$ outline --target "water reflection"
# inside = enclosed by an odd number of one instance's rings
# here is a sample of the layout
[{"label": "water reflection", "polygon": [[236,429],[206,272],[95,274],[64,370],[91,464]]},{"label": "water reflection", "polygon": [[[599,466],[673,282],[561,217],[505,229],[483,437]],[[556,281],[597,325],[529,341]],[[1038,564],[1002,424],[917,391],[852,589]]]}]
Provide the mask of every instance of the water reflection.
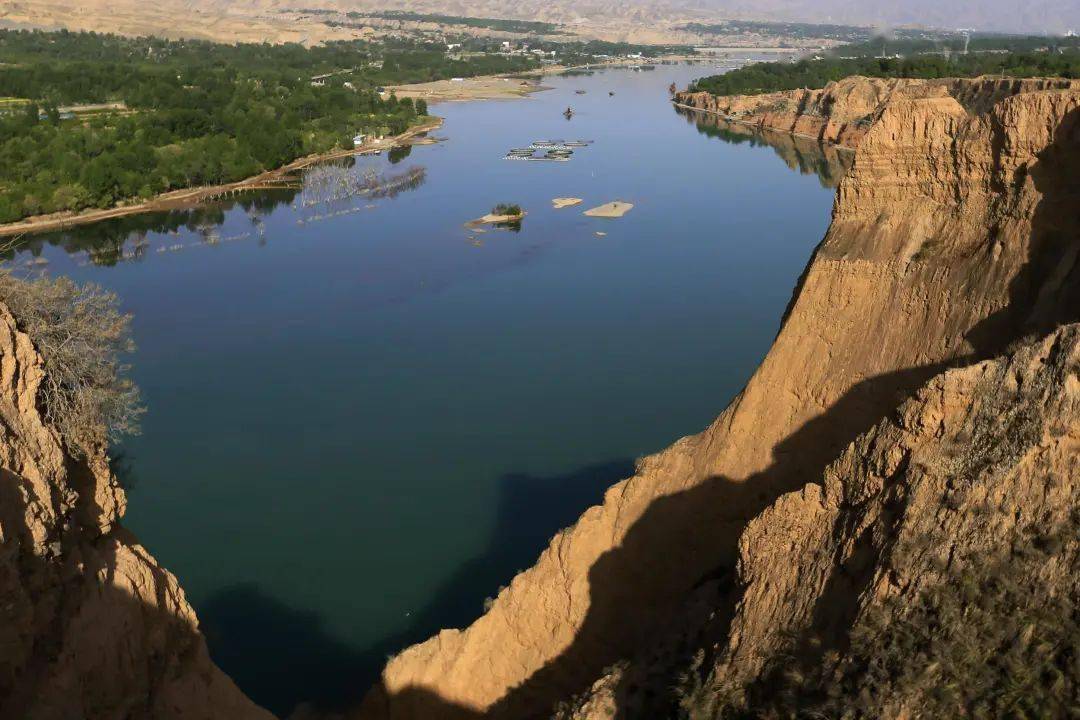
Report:
[{"label": "water reflection", "polygon": [[[226,200],[218,200],[179,210],[131,215],[62,230],[30,235],[1,255],[5,261],[25,253],[36,260],[48,246],[61,248],[70,255],[86,254],[88,263],[98,266],[112,266],[121,262],[142,260],[151,248],[150,234],[161,236],[156,248],[159,253],[178,247],[179,242],[170,241],[186,230],[211,244],[235,238],[220,238],[215,229],[223,223],[227,214],[235,208],[240,208],[249,216],[254,234],[261,234],[262,218],[279,206],[291,203],[298,191],[276,189],[255,191]],[[34,260],[30,259],[24,264],[33,264]]]},{"label": "water reflection", "polygon": [[367,166],[362,169],[356,168],[354,162],[340,163],[324,163],[309,169],[303,177],[301,194],[293,205],[302,215],[296,220],[299,225],[349,214],[372,207],[371,201],[396,197],[402,193],[417,189],[426,182],[426,169],[421,166],[414,166],[400,172],[379,173],[374,167]]},{"label": "water reflection", "polygon": [[850,150],[789,133],[759,128],[744,124],[731,122],[715,114],[676,106],[675,111],[686,119],[687,123],[695,126],[699,133],[735,144],[747,143],[754,147],[765,146],[772,148],[788,167],[803,174],[817,174],[822,187],[835,188],[851,165],[855,154]]},{"label": "water reflection", "polygon": [[407,158],[411,155],[413,147],[410,143],[392,148],[388,151],[388,159],[391,164],[396,164]]},{"label": "water reflection", "polygon": [[[0,252],[0,260],[15,260],[22,256],[21,264],[29,268],[43,267],[49,263],[43,255],[46,247],[58,247],[73,256],[85,255],[85,265],[109,267],[125,262],[139,262],[149,255],[175,252],[195,247],[254,239],[260,246],[266,243],[266,218],[278,207],[291,206],[298,211],[297,224],[307,224],[371,208],[375,201],[392,198],[420,187],[426,181],[426,169],[417,165],[398,171],[379,173],[369,165],[359,166],[352,157],[313,167],[305,172],[297,186],[254,190],[225,199],[206,201],[190,207],[162,212],[140,213],[62,230],[29,235]],[[221,229],[234,210],[242,211],[250,221],[238,231],[223,236]],[[395,165],[410,154],[404,151],[389,159]]]}]

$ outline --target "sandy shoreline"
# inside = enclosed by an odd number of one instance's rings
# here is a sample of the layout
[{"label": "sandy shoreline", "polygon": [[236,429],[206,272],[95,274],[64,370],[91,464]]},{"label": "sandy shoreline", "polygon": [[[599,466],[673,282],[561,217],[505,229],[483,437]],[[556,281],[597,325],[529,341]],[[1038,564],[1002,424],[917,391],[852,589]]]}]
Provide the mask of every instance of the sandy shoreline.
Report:
[{"label": "sandy shoreline", "polygon": [[429,103],[498,99],[513,99],[525,97],[532,93],[550,89],[538,82],[523,80],[519,77],[496,76],[482,76],[474,78],[466,78],[459,81],[449,80],[442,80],[425,83],[388,87],[387,90],[392,91],[400,98],[408,98],[423,99]]},{"label": "sandy shoreline", "polygon": [[98,209],[77,213],[64,213],[33,217],[0,226],[0,237],[6,237],[65,229],[71,227],[130,215],[187,208],[206,201],[232,196],[238,193],[272,188],[288,180],[291,173],[311,165],[329,160],[372,153],[414,143],[419,135],[439,128],[443,122],[440,117],[410,128],[403,133],[362,148],[342,150],[306,156],[281,167],[233,183],[176,190],[162,194],[144,202],[105,209]]}]

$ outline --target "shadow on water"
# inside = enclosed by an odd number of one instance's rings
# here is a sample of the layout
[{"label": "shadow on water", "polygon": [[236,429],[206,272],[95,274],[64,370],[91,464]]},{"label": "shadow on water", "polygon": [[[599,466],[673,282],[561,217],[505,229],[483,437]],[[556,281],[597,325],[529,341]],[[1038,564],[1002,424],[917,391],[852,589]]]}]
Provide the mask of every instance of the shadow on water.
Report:
[{"label": "shadow on water", "polygon": [[675,112],[686,119],[687,123],[695,126],[700,134],[719,139],[731,144],[748,144],[753,147],[770,147],[782,159],[789,168],[805,175],[813,174],[817,176],[822,187],[835,188],[851,166],[855,153],[847,149],[791,134],[728,121],[718,115],[676,106]]},{"label": "shadow on water", "polygon": [[284,717],[300,702],[312,702],[325,709],[340,709],[357,704],[382,669],[388,656],[445,628],[464,626],[482,613],[485,596],[491,596],[520,569],[531,565],[554,533],[575,521],[585,508],[600,501],[606,488],[633,472],[633,463],[627,459],[596,464],[564,475],[546,478],[524,473],[509,473],[501,477],[496,524],[484,553],[460,567],[432,597],[426,608],[412,614],[408,628],[367,648],[354,647],[329,632],[319,614],[290,606],[266,593],[256,583],[244,583],[217,592],[197,608],[213,659],[253,700]]}]

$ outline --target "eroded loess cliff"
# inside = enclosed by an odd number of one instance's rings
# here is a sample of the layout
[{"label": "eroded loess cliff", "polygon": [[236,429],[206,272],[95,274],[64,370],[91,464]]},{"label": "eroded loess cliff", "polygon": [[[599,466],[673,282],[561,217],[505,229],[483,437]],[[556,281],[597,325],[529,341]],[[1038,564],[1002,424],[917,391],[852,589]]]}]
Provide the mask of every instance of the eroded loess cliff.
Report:
[{"label": "eroded loess cliff", "polygon": [[18,720],[144,718],[269,720],[273,717],[250,702],[210,660],[194,614],[174,576],[160,566],[119,524],[126,498],[102,451],[77,460],[67,453],[56,430],[45,423],[38,408],[38,386],[42,379],[42,359],[7,309],[0,307],[0,586],[0,718]]},{"label": "eroded loess cliff", "polygon": [[674,99],[677,104],[721,116],[729,120],[790,133],[852,148],[857,147],[884,107],[899,97],[909,98],[952,97],[971,112],[986,112],[1000,99],[1017,94],[1048,90],[1061,90],[1080,87],[1076,81],[1065,79],[996,79],[992,78],[924,80],[908,79],[886,79],[855,76],[827,84],[825,88],[777,92],[754,95],[718,96],[705,92],[679,92]]},{"label": "eroded loess cliff", "polygon": [[764,716],[816,710],[833,718],[854,707],[869,718],[960,716],[980,706],[985,717],[1067,717],[1077,698],[1075,659],[1080,643],[1076,602],[1080,591],[1080,325],[1073,323],[1004,357],[943,373],[850,446],[826,470],[821,481],[782,497],[750,524],[740,540],[738,606],[707,686],[686,704],[704,717],[749,706]]},{"label": "eroded loess cliff", "polygon": [[[1037,82],[979,81],[869,83],[851,104],[869,113],[852,168],[839,186],[832,225],[801,280],[773,347],[746,387],[710,427],[641,462],[636,475],[616,485],[572,527],[557,535],[533,567],[517,576],[482,617],[466,630],[449,630],[394,657],[358,715],[367,718],[545,717],[560,702],[594,686],[576,712],[583,717],[657,717],[669,707],[672,672],[699,648],[710,650],[699,669],[718,662],[709,686],[744,686],[763,669],[784,627],[800,627],[819,605],[828,610],[833,598],[893,595],[923,571],[930,556],[881,565],[887,536],[910,516],[912,538],[933,528],[964,552],[990,536],[966,534],[976,522],[964,509],[932,504],[938,486],[957,480],[947,469],[920,472],[916,450],[968,425],[973,433],[998,400],[1007,411],[1011,377],[1022,394],[1037,384],[1068,395],[1034,422],[1034,445],[1024,444],[1020,459],[998,458],[985,442],[969,439],[973,475],[960,480],[983,483],[970,500],[998,498],[1029,482],[1016,499],[998,503],[1003,517],[1034,495],[1039,513],[1060,501],[1076,506],[1067,444],[1075,441],[1075,328],[1041,345],[1036,340],[1080,317],[1080,182],[1080,90]],[[879,503],[895,488],[887,483],[911,484],[913,509],[844,511],[850,502]],[[938,378],[909,403],[893,425],[878,424],[931,379],[956,366],[972,366]],[[1025,340],[1036,343],[1012,360],[987,363]],[[860,601],[833,618],[822,622],[847,623],[866,605]],[[624,670],[604,675],[606,667],[636,657]],[[1046,394],[1014,399],[1033,409]],[[831,118],[854,128],[856,111]],[[1056,479],[1036,482],[1033,473],[1052,469]],[[1005,438],[1010,428],[991,425],[990,437]],[[822,136],[845,139],[836,125]],[[998,382],[1005,396],[987,393]]]}]

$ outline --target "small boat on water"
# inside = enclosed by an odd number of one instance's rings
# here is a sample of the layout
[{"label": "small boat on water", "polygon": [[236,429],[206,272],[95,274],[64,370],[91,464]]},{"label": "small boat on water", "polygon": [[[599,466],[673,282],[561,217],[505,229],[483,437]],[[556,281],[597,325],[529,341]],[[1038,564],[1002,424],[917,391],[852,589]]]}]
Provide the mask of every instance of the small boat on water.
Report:
[{"label": "small boat on water", "polygon": [[580,89],[575,91],[575,93],[579,95],[583,95],[586,94],[586,91],[582,89]]},{"label": "small boat on water", "polygon": [[574,115],[574,111],[571,107],[567,107],[563,114],[567,119],[569,119]]}]

